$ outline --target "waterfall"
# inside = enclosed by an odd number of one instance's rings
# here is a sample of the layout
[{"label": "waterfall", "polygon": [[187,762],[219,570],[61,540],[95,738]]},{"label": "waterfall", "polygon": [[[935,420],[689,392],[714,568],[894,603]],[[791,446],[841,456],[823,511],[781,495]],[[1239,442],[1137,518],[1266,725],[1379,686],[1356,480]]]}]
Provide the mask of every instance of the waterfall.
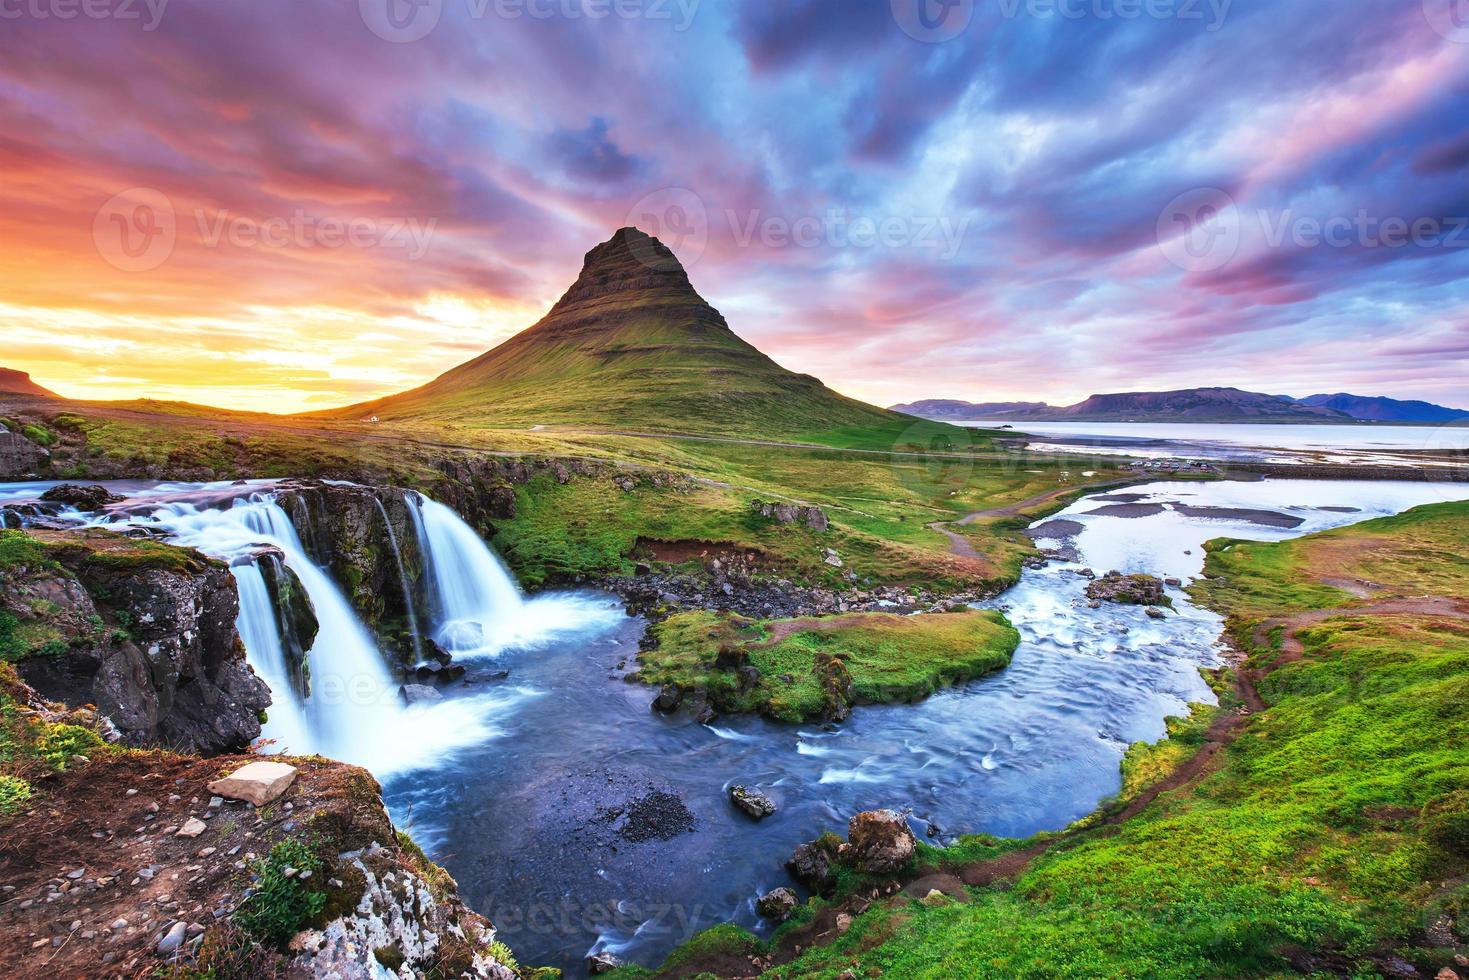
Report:
[{"label": "waterfall", "polygon": [[433,500],[414,495],[414,516],[428,577],[427,588],[434,639],[449,652],[458,654],[495,653],[506,639],[520,632],[525,602],[511,575],[474,531],[453,510]]},{"label": "waterfall", "polygon": [[[241,597],[237,626],[250,663],[270,687],[273,700],[263,732],[273,750],[295,754],[319,754],[366,766],[380,778],[438,763],[449,751],[504,734],[492,720],[538,692],[510,685],[447,691],[443,701],[404,705],[395,680],[372,635],[329,574],[313,560],[300,535],[313,532],[306,507],[299,514],[306,526],[299,528],[268,491],[230,499],[215,493],[186,500],[141,501],[126,513],[94,516],[91,522],[108,526],[131,525],[163,532],[171,542],[229,561]],[[491,656],[511,647],[529,649],[556,636],[606,626],[622,619],[616,604],[574,593],[524,599],[513,579],[481,539],[449,508],[414,494],[408,508],[423,559],[428,626],[446,648],[465,655]],[[299,581],[318,623],[318,634],[306,656],[311,678],[308,694],[290,682],[291,663],[278,614],[260,562],[278,559]],[[412,588],[389,525],[406,597]],[[419,623],[410,598],[410,624],[417,640]]]},{"label": "waterfall", "polygon": [[421,636],[416,614],[412,588],[403,562],[399,543],[385,507],[380,499],[374,496],[374,502],[383,521],[392,550],[398,572],[405,605],[407,619],[413,646],[415,661],[422,661],[423,657]]}]

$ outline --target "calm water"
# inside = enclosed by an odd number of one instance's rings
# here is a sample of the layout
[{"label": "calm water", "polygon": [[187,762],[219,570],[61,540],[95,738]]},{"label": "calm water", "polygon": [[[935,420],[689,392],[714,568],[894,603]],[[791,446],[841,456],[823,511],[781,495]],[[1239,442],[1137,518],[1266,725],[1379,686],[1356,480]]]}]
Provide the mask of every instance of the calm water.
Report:
[{"label": "calm water", "polygon": [[1469,456],[1469,426],[1398,426],[1367,423],[1336,425],[1209,423],[1152,423],[989,420],[961,423],[972,426],[993,427],[1010,424],[1018,432],[1040,437],[1028,447],[1046,451],[1084,450],[1107,454],[1156,457],[1178,456],[1289,462],[1311,459],[1331,461],[1369,460],[1376,463],[1409,465],[1405,456],[1421,453],[1459,453]]}]

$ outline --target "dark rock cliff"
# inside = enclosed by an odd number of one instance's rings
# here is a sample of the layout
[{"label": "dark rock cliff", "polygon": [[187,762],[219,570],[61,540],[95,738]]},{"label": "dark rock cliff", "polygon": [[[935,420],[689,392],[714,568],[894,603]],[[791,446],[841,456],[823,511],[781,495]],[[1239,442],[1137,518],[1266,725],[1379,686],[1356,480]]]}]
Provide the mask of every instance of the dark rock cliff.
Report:
[{"label": "dark rock cliff", "polygon": [[239,599],[229,568],[189,550],[94,529],[67,531],[5,532],[0,572],[0,625],[5,659],[14,661],[23,678],[46,697],[72,705],[93,704],[108,718],[126,744],[160,746],[207,754],[244,749],[260,732],[259,714],[270,704],[269,690],[248,665],[235,626]]}]

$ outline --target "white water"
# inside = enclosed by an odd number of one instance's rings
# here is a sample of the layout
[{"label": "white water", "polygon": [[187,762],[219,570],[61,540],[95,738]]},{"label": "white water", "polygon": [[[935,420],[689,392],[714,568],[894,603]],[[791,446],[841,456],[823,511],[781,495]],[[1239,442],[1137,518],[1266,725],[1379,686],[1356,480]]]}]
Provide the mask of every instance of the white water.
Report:
[{"label": "white water", "polygon": [[[438,764],[454,751],[504,735],[493,719],[540,692],[512,685],[436,702],[407,706],[375,640],[330,575],[312,561],[287,513],[265,492],[256,492],[213,507],[176,497],[153,505],[144,497],[132,515],[91,518],[99,523],[147,526],[164,531],[170,541],[230,562],[240,593],[239,631],[251,664],[271,689],[273,702],[262,734],[269,750],[294,754],[320,754],[365,766],[381,778]],[[453,640],[474,637],[474,643],[445,644],[462,655],[496,653],[510,645],[533,646],[565,631],[586,629],[614,621],[611,611],[580,596],[551,596],[527,601],[488,547],[451,510],[431,500],[422,500],[422,515],[412,508],[423,552],[435,632]],[[292,686],[276,615],[257,560],[262,547],[277,548],[307,595],[320,627],[307,657],[311,694],[303,700]]]},{"label": "white water", "polygon": [[509,573],[473,530],[449,508],[435,501],[416,496],[417,522],[429,580],[433,637],[450,653],[460,654],[494,652],[496,645],[497,626],[520,621],[524,608],[523,597]]}]

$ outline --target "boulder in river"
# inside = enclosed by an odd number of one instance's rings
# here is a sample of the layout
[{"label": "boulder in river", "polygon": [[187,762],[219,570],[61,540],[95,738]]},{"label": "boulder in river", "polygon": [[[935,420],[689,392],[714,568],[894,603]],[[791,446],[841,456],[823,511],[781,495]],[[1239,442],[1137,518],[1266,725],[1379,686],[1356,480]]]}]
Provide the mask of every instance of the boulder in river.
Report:
[{"label": "boulder in river", "polygon": [[778,922],[784,922],[792,913],[799,904],[799,900],[794,891],[786,887],[779,887],[757,899],[756,907],[758,914],[765,918]]},{"label": "boulder in river", "polygon": [[1141,574],[1123,575],[1115,570],[1093,581],[1087,586],[1086,595],[1092,599],[1130,605],[1159,606],[1171,605],[1171,600],[1165,595],[1163,581],[1153,575]]},{"label": "boulder in river", "polygon": [[40,499],[73,507],[83,511],[96,511],[107,505],[122,502],[125,498],[112,493],[100,485],[91,485],[61,484],[47,490]]},{"label": "boulder in river", "polygon": [[778,806],[769,796],[760,790],[739,785],[734,785],[729,788],[729,797],[734,805],[753,819],[759,821],[777,812]]},{"label": "boulder in river", "polygon": [[421,703],[431,703],[440,701],[444,698],[436,689],[431,686],[420,684],[408,684],[400,687],[399,693],[405,704],[410,705]]},{"label": "boulder in river", "polygon": [[652,707],[657,711],[664,714],[669,714],[677,710],[682,701],[682,690],[675,685],[670,684],[663,687],[652,703]]},{"label": "boulder in river", "polygon": [[886,874],[901,870],[917,851],[917,842],[904,817],[895,811],[884,809],[859,813],[849,821],[848,837],[858,868],[867,873]]}]

